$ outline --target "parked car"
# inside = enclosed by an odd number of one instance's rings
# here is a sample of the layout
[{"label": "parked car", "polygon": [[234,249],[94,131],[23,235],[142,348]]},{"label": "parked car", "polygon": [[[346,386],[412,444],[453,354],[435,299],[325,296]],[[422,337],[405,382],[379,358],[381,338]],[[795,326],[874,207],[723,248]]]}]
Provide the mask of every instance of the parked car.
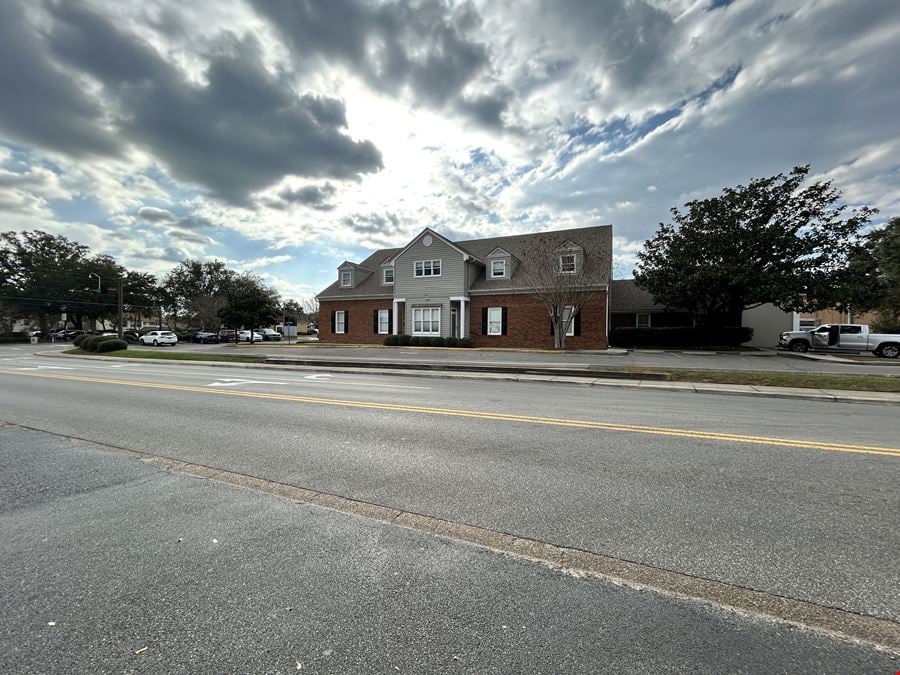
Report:
[{"label": "parked car", "polygon": [[308,324],[306,333],[308,334],[306,335],[316,335],[320,332],[319,331],[317,324]]},{"label": "parked car", "polygon": [[171,331],[159,330],[154,330],[148,332],[140,337],[139,342],[143,345],[151,345],[155,346],[168,345],[174,346],[179,341],[175,333]]},{"label": "parked car", "polygon": [[894,358],[900,357],[900,334],[870,334],[868,325],[860,324],[826,324],[812,330],[784,332],[779,336],[779,348],[797,352],[805,352],[811,349],[823,349],[850,352],[872,351],[877,357]]},{"label": "parked car", "polygon": [[30,337],[38,337],[38,338],[42,337],[42,331],[38,330],[27,331],[27,335],[30,339]]},{"label": "parked car", "polygon": [[282,337],[281,333],[269,328],[263,328],[253,331],[260,334],[261,334],[263,341],[280,341]]},{"label": "parked car", "polygon": [[237,331],[233,329],[221,329],[218,334],[221,342],[235,341],[236,333]]},{"label": "parked car", "polygon": [[254,330],[242,330],[237,332],[237,336],[239,341],[248,342],[258,342],[263,340],[263,336],[258,332]]},{"label": "parked car", "polygon": [[72,340],[82,334],[83,334],[83,331],[77,330],[70,330],[64,329],[60,330],[54,331],[48,334],[48,337],[55,340],[61,340],[65,341]]},{"label": "parked car", "polygon": [[218,333],[203,331],[199,331],[194,333],[191,339],[191,343],[209,344],[220,343],[220,337]]}]

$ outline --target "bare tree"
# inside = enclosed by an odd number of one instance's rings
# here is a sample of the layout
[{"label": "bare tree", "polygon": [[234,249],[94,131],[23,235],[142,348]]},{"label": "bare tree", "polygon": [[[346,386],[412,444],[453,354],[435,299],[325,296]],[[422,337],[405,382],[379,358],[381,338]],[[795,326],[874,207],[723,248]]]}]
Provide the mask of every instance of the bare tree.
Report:
[{"label": "bare tree", "polygon": [[568,241],[561,244],[547,236],[537,236],[530,240],[521,253],[524,261],[517,275],[522,284],[547,310],[554,336],[554,348],[564,350],[566,335],[582,308],[599,294],[603,287],[601,261],[580,246]]}]

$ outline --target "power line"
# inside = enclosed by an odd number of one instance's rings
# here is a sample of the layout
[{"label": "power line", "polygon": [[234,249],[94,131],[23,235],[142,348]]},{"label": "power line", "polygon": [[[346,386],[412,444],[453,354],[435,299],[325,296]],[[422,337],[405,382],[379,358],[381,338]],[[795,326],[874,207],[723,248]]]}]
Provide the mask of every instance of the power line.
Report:
[{"label": "power line", "polygon": [[[0,296],[0,300],[27,301],[65,304],[80,305],[92,305],[107,306],[116,304],[115,300],[108,302],[97,302],[78,300],[62,299],[39,298],[18,296]],[[131,308],[148,308],[156,310],[160,305],[142,305],[126,302]]]}]

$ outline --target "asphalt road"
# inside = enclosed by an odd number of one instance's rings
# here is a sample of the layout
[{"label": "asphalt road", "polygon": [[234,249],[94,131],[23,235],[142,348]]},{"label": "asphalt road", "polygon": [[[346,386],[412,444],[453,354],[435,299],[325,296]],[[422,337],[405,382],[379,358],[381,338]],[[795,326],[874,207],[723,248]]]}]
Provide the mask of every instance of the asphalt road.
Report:
[{"label": "asphalt road", "polygon": [[549,384],[298,373],[193,366],[49,360],[5,350],[0,357],[0,420],[206,465],[591,552],[869,616],[900,621],[898,554],[900,425],[893,407],[579,387]]},{"label": "asphalt road", "polygon": [[696,603],[625,588],[601,580],[578,578],[535,564],[409,530],[167,472],[163,469],[42,433],[0,427],[0,594],[0,670],[10,673],[87,672],[246,673],[346,672],[532,672],[745,672],[893,672],[896,660],[874,649]]}]

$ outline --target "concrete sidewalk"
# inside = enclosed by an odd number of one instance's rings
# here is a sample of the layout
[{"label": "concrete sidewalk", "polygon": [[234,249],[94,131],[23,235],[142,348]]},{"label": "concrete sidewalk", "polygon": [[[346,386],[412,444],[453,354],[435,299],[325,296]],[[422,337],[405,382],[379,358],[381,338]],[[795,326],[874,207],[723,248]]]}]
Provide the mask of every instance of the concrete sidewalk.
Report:
[{"label": "concrete sidewalk", "polygon": [[464,363],[448,364],[401,364],[385,361],[374,363],[370,361],[363,362],[290,359],[269,359],[263,364],[241,363],[222,361],[186,361],[86,355],[70,356],[57,352],[37,352],[38,356],[112,361],[120,363],[124,361],[161,364],[183,364],[192,366],[291,371],[372,374],[450,379],[477,379],[553,383],[588,386],[621,387],[690,393],[747,396],[846,403],[867,403],[900,405],[900,393],[745,385],[666,381],[664,373],[640,373],[621,371],[592,373],[590,366],[542,367],[530,364],[517,368],[509,364],[496,365],[478,364],[476,368],[466,368]]}]

